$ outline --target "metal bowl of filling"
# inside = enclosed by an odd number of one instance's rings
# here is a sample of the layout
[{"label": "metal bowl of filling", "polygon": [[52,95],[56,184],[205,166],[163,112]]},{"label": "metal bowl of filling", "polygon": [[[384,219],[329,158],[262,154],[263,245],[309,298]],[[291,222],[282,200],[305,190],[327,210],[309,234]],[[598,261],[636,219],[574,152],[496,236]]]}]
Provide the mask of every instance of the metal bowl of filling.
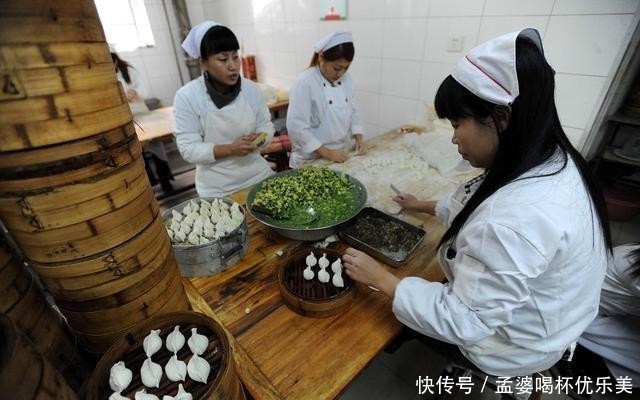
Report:
[{"label": "metal bowl of filling", "polygon": [[349,175],[324,167],[306,166],[302,168],[281,172],[266,179],[252,187],[247,197],[247,209],[251,215],[283,236],[296,240],[307,241],[317,241],[337,232],[337,227],[353,218],[364,208],[367,198],[367,191],[362,183]]}]

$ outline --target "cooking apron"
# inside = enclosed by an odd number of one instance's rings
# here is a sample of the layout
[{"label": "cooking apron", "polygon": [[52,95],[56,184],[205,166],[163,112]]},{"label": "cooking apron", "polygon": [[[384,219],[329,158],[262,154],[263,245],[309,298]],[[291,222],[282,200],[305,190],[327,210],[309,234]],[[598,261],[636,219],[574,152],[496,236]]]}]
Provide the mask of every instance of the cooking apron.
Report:
[{"label": "cooking apron", "polygon": [[[327,82],[323,82],[323,91],[326,103],[326,110],[322,119],[317,127],[312,127],[312,131],[315,137],[326,147],[330,149],[335,149],[348,150],[352,142],[350,127],[351,123],[352,109],[347,92],[341,84],[332,85]],[[314,153],[303,153],[299,151],[294,151],[291,155],[290,167],[297,168],[301,166],[305,163],[318,158]]]},{"label": "cooking apron", "polygon": [[[473,194],[483,179],[479,177],[471,180],[467,185],[460,185],[452,197],[449,206],[449,214],[445,225],[450,226],[454,219],[463,208],[468,200]],[[450,239],[439,247],[437,254],[439,263],[448,281],[450,286],[453,285],[454,279],[455,262],[456,256],[455,241],[455,237]],[[485,354],[493,354],[510,347],[512,344],[496,334],[469,346],[465,346],[462,353],[467,352],[480,355]],[[474,187],[469,189],[469,183]]]},{"label": "cooking apron", "polygon": [[[212,163],[196,165],[196,173],[195,177],[197,193],[201,197],[224,197],[243,188],[253,185],[273,174],[266,160],[261,155],[257,150],[245,156],[232,156],[223,158]],[[241,92],[233,102],[220,109],[216,107],[206,93],[202,94],[207,97],[207,113],[205,123],[205,129],[204,142],[211,142],[217,144],[231,144],[240,136],[255,132],[256,126],[256,115]]]}]

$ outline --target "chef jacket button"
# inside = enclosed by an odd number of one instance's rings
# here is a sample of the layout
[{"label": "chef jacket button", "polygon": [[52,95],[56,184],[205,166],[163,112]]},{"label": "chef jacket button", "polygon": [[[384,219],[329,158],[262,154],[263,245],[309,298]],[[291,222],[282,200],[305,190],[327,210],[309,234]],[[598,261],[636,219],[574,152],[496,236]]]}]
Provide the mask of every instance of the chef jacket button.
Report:
[{"label": "chef jacket button", "polygon": [[326,87],[326,85],[327,84],[323,83],[323,87]]},{"label": "chef jacket button", "polygon": [[345,102],[348,102],[348,99],[345,99]]},{"label": "chef jacket button", "polygon": [[329,100],[329,104],[332,104],[332,100]]},{"label": "chef jacket button", "polygon": [[455,259],[456,255],[456,251],[453,249],[449,247],[446,251],[445,255],[448,260],[451,260]]},{"label": "chef jacket button", "polygon": [[341,82],[339,80],[338,85],[341,85]]}]

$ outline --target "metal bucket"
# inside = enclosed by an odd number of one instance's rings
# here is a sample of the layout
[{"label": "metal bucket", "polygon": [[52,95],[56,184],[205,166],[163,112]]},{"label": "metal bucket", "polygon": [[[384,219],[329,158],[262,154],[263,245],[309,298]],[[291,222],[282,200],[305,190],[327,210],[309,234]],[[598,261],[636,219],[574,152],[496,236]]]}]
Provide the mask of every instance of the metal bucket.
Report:
[{"label": "metal bucket", "polygon": [[[233,231],[227,235],[217,240],[208,243],[197,245],[172,245],[176,259],[181,271],[181,275],[186,277],[207,276],[212,275],[225,270],[234,265],[246,255],[249,246],[248,233],[248,226],[245,209],[240,207],[244,215],[242,223]],[[167,222],[172,216],[172,211],[182,212],[183,208],[190,203],[191,200],[198,202],[202,200],[212,201],[215,198],[194,198],[181,203],[167,210],[163,214],[163,221],[167,226]],[[234,203],[224,197],[222,200],[230,206]]]}]

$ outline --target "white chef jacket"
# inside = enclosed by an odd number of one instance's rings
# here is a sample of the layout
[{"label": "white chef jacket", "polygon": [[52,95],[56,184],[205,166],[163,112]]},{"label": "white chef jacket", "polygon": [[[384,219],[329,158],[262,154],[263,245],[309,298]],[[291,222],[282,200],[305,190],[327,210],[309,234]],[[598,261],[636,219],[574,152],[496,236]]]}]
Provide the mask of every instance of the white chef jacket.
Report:
[{"label": "white chef jacket", "polygon": [[180,154],[188,162],[196,165],[196,189],[200,197],[223,197],[241,189],[257,183],[273,174],[267,162],[257,150],[243,157],[237,156],[226,157],[219,160],[215,159],[213,149],[216,144],[230,144],[243,134],[267,132],[268,136],[266,143],[273,137],[274,129],[268,109],[258,86],[251,81],[241,78],[241,91],[231,103],[219,109],[215,105],[207,93],[203,75],[179,89],[174,100],[174,133]]},{"label": "white chef jacket", "polygon": [[640,387],[640,277],[631,275],[631,261],[627,257],[631,251],[640,248],[638,244],[618,246],[614,250],[614,255],[609,264],[601,292],[600,305],[600,313],[596,318],[587,328],[578,341],[582,346],[599,355],[604,359],[608,368],[614,377],[625,376],[631,377],[633,386]]},{"label": "white chef jacket", "polygon": [[331,149],[339,149],[348,150],[353,143],[353,134],[364,133],[361,117],[354,104],[354,83],[348,72],[332,84],[320,73],[319,66],[309,68],[297,77],[289,94],[289,104],[287,114],[287,130],[292,142],[292,150],[290,158],[290,167],[296,168],[307,162],[317,158],[313,152],[323,145]]},{"label": "white chef jacket", "polygon": [[[517,180],[496,191],[471,214],[453,242],[443,245],[439,252],[441,265],[449,282],[444,284],[413,277],[403,278],[396,288],[392,311],[402,323],[428,336],[457,345],[465,356],[486,373],[499,376],[522,376],[547,369],[558,361],[567,347],[577,339],[597,313],[599,294],[607,262],[606,250],[598,219],[580,175],[573,161],[569,157],[566,167],[556,175]],[[464,193],[463,187],[437,204],[438,215],[450,223],[471,194]],[[559,151],[553,159],[523,175],[530,176],[553,172],[563,166]],[[443,256],[450,245],[457,252],[451,260]]]}]

